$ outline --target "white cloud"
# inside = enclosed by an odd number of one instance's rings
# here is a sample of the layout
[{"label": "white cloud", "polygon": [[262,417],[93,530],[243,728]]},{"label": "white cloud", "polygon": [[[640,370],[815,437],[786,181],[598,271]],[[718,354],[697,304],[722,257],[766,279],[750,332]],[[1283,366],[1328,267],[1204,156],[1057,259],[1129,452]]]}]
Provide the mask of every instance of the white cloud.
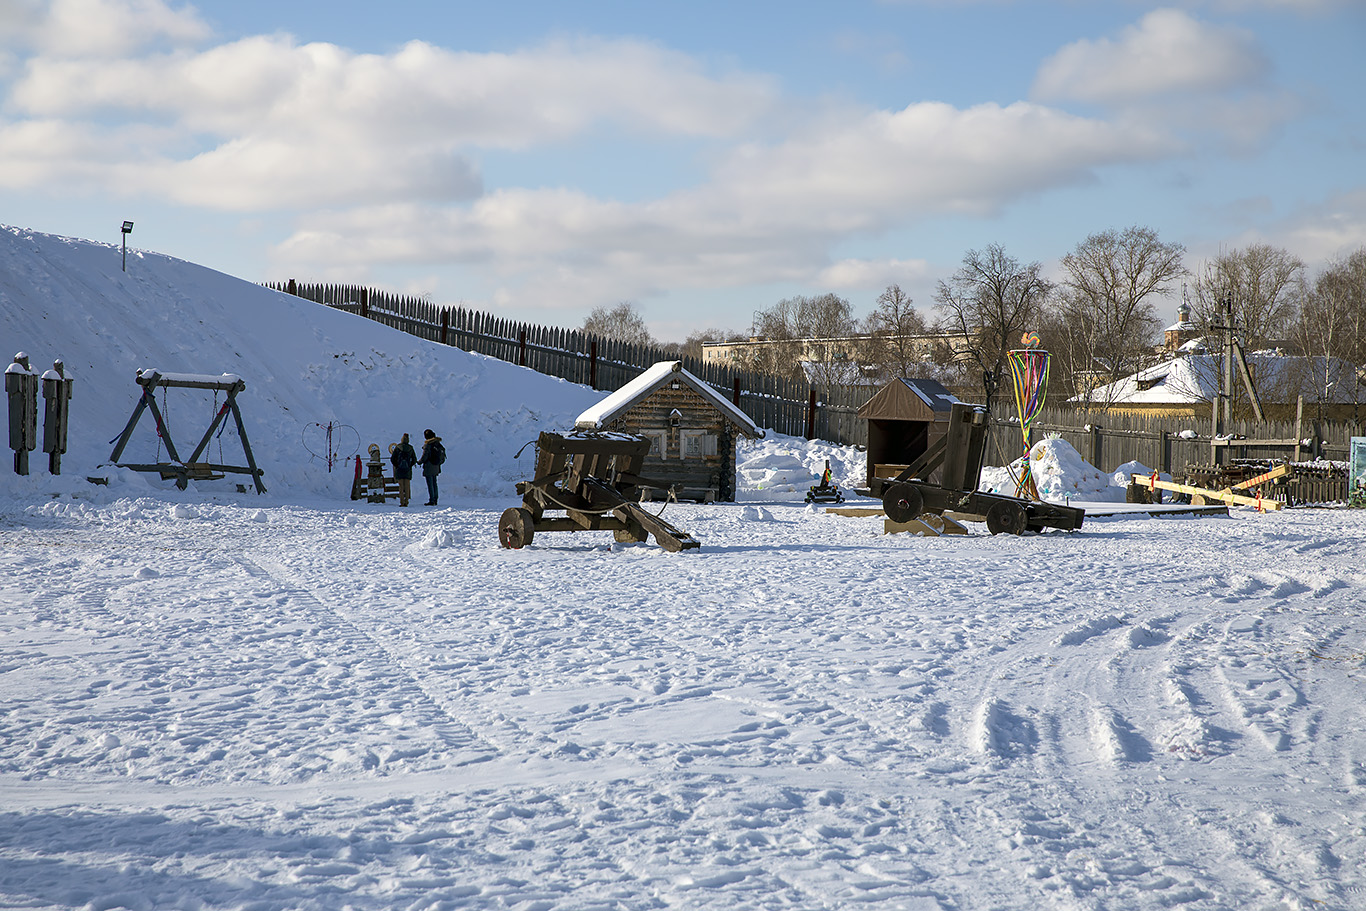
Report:
[{"label": "white cloud", "polygon": [[[557,43],[513,54],[456,53],[415,41],[388,55],[357,54],[330,44],[297,45],[286,36],[252,37],[199,52],[185,50],[114,60],[39,56],[29,60],[4,106],[28,119],[0,123],[0,186],[15,184],[14,161],[3,152],[21,148],[32,123],[63,123],[67,132],[98,135],[98,169],[86,150],[64,143],[45,158],[24,158],[27,184],[64,184],[77,172],[93,185],[105,174],[113,191],[145,193],[183,203],[237,211],[397,200],[469,198],[480,190],[475,156],[482,148],[521,149],[575,137],[608,122],[628,131],[690,137],[725,136],[750,125],[774,105],[774,91],[766,79],[742,75],[713,79],[685,56],[638,41]],[[145,145],[149,126],[164,139],[158,148]]]},{"label": "white cloud", "polygon": [[877,111],[851,123],[833,124],[773,147],[750,146],[741,150],[718,170],[719,198],[742,200],[750,212],[778,223],[811,216],[839,231],[877,227],[892,221],[942,212],[991,213],[1010,201],[1039,190],[1089,181],[1098,166],[1154,159],[1175,151],[1172,142],[1140,125],[1120,125],[1068,114],[1042,106],[1022,102],[1004,106],[985,104],[961,110],[942,103],[915,103],[900,111]]},{"label": "white cloud", "polygon": [[497,190],[465,206],[385,206],[308,218],[276,252],[283,268],[299,271],[302,264],[326,267],[349,257],[368,262],[471,263],[500,284],[502,298],[533,306],[550,299],[566,306],[584,306],[615,298],[639,299],[663,289],[696,289],[760,283],[793,282],[821,288],[879,288],[894,280],[910,284],[923,264],[912,262],[829,261],[829,247],[851,232],[873,232],[948,212],[996,212],[1013,199],[1052,187],[1090,180],[1096,167],[1159,156],[1171,150],[1160,137],[1027,104],[958,109],[929,103],[894,112],[872,112],[770,147],[751,143],[720,163],[707,184],[642,203],[611,202],[568,190]]},{"label": "white cloud", "polygon": [[1247,86],[1267,72],[1270,63],[1246,31],[1203,24],[1179,9],[1161,9],[1149,13],[1136,25],[1125,28],[1117,39],[1080,40],[1061,49],[1040,67],[1033,88],[1033,97],[1044,100],[1070,100],[1108,104],[1122,104],[1181,93],[1211,93]]},{"label": "white cloud", "polygon": [[[842,259],[819,271],[812,284],[816,287],[827,288],[836,291],[874,289],[880,291],[893,284],[899,284],[907,287],[927,281],[931,264],[924,260],[883,259],[879,260],[857,259]],[[920,302],[923,307],[929,302]]]},{"label": "white cloud", "polygon": [[1343,258],[1366,246],[1366,187],[1359,187],[1333,196],[1321,203],[1308,207],[1292,216],[1278,233],[1280,239],[1276,241],[1306,261],[1312,270],[1320,268],[1333,260]]},{"label": "white cloud", "polygon": [[18,109],[36,115],[80,115],[114,111],[180,117],[188,128],[228,134],[259,128],[314,131],[387,129],[424,137],[438,135],[463,145],[509,148],[568,137],[609,119],[632,130],[694,136],[724,136],[750,124],[772,104],[774,91],[768,80],[750,76],[711,79],[685,56],[636,41],[558,43],[514,54],[452,52],[416,40],[389,55],[357,54],[330,44],[296,44],[286,36],[253,37],[194,54],[180,53],[126,59],[116,62],[53,58],[35,58],[11,93]]},{"label": "white cloud", "polygon": [[48,55],[67,57],[113,57],[134,52],[142,48],[167,43],[178,46],[200,42],[209,36],[210,30],[192,7],[173,8],[162,0],[0,0],[0,43],[28,46]]}]

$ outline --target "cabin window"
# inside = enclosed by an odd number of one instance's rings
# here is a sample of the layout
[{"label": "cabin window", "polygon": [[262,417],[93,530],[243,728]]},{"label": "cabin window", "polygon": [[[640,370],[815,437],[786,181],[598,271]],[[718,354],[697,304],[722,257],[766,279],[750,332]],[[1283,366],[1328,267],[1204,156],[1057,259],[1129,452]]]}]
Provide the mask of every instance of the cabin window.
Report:
[{"label": "cabin window", "polygon": [[666,459],[667,432],[663,431],[646,431],[639,434],[650,441],[650,448],[648,456],[657,459]]},{"label": "cabin window", "polygon": [[706,431],[690,431],[686,430],[681,432],[681,457],[690,458],[716,456],[718,452],[717,443],[717,435]]}]

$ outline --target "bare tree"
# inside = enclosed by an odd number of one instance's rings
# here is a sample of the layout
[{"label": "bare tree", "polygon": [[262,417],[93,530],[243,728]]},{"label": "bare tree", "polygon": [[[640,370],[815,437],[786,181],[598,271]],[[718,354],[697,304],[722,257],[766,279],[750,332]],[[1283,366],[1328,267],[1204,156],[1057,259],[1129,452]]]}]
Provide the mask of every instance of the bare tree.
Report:
[{"label": "bare tree", "polygon": [[1304,294],[1295,332],[1296,341],[1304,353],[1325,358],[1315,384],[1321,388],[1325,400],[1333,395],[1332,387],[1338,384],[1350,387],[1354,394],[1353,403],[1357,406],[1359,384],[1334,375],[1343,371],[1332,369],[1330,358],[1339,358],[1356,371],[1366,365],[1366,247],[1362,247],[1344,260],[1336,261],[1327,267]]},{"label": "bare tree", "polygon": [[1264,244],[1254,244],[1244,249],[1227,252],[1205,263],[1194,284],[1192,306],[1197,321],[1210,329],[1225,322],[1227,302],[1232,301],[1233,319],[1243,332],[1246,348],[1256,349],[1286,338],[1296,316],[1302,284],[1303,262],[1287,251]]},{"label": "bare tree", "polygon": [[649,345],[655,343],[643,319],[630,302],[622,302],[610,309],[604,306],[597,306],[585,320],[582,327],[583,331],[603,337],[639,345]]},{"label": "bare tree", "polygon": [[691,332],[682,343],[671,343],[663,345],[666,349],[674,351],[679,355],[693,357],[701,360],[703,356],[703,345],[722,342],[744,342],[749,336],[745,333],[711,328]]},{"label": "bare tree", "polygon": [[1182,261],[1185,250],[1181,244],[1162,242],[1151,228],[1132,226],[1121,232],[1110,230],[1091,235],[1061,260],[1064,276],[1058,307],[1068,338],[1069,355],[1074,361],[1074,373],[1103,370],[1111,381],[1138,371],[1150,353],[1151,342],[1159,324],[1152,298],[1170,290],[1174,282],[1187,272]]},{"label": "bare tree", "polygon": [[926,322],[914,305],[912,298],[905,294],[898,284],[892,284],[877,298],[877,306],[866,321],[869,338],[867,357],[870,363],[895,376],[906,377],[921,369],[926,359],[923,340],[928,333]]},{"label": "bare tree", "polygon": [[1037,262],[1025,265],[1007,254],[1001,245],[991,244],[983,251],[970,250],[964,257],[962,265],[948,281],[939,281],[936,294],[937,308],[942,314],[942,328],[964,338],[964,355],[973,361],[988,405],[997,391],[1008,350],[1016,345],[1023,331],[1034,323],[1052,290],[1052,284],[1041,276],[1041,265]]},{"label": "bare tree", "polygon": [[[1047,307],[1038,315],[1037,328],[1044,347],[1050,352],[1051,358],[1049,385],[1049,400],[1060,400],[1084,393],[1088,393],[1100,383],[1108,381],[1108,375],[1096,370],[1088,343],[1063,314],[1061,307]],[[1083,404],[1083,410],[1089,410],[1089,405]]]},{"label": "bare tree", "polygon": [[770,343],[755,349],[753,367],[777,374],[796,378],[809,377],[815,384],[826,387],[848,382],[851,368],[857,361],[859,343],[853,338],[858,327],[850,303],[832,292],[814,297],[799,296],[783,300],[756,315],[755,332]]}]

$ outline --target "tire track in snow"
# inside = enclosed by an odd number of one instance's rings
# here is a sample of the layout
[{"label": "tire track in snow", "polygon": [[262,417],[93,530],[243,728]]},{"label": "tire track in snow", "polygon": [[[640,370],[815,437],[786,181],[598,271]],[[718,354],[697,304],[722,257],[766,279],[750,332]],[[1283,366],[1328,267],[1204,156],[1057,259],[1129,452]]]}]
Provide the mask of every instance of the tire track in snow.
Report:
[{"label": "tire track in snow", "polygon": [[[373,624],[365,621],[355,612],[345,610],[338,605],[339,599],[323,599],[295,574],[282,565],[259,557],[237,556],[237,560],[250,575],[273,581],[292,597],[308,602],[321,615],[332,615],[339,624],[327,630],[335,642],[349,646],[345,651],[362,652],[373,648],[380,651],[389,665],[401,675],[399,698],[405,703],[416,702],[415,708],[425,708],[420,719],[414,719],[415,723],[434,732],[458,765],[487,761],[499,753],[499,748],[484,738],[459,719],[458,713],[439,690],[424,683],[403,649],[398,648],[392,636],[387,636]],[[392,716],[394,725],[406,725],[408,720]]]}]

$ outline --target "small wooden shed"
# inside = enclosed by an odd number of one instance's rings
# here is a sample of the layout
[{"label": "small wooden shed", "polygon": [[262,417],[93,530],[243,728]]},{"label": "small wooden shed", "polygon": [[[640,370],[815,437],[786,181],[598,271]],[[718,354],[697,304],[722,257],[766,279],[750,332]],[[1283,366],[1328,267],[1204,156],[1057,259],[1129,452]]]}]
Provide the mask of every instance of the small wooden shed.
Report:
[{"label": "small wooden shed", "polygon": [[765,434],[748,416],[683,367],[681,361],[667,361],[656,364],[577,418],[574,429],[638,434],[649,439],[652,445],[641,469],[641,475],[673,485],[678,497],[702,501],[734,501],[736,488],[736,443],[741,435],[757,440]]},{"label": "small wooden shed", "polygon": [[[876,478],[893,478],[913,462],[946,433],[952,404],[960,401],[935,380],[920,378],[899,378],[887,384],[859,409],[858,417],[868,420],[867,464],[867,486],[871,491],[881,490]],[[938,481],[938,468],[927,481]]]}]

